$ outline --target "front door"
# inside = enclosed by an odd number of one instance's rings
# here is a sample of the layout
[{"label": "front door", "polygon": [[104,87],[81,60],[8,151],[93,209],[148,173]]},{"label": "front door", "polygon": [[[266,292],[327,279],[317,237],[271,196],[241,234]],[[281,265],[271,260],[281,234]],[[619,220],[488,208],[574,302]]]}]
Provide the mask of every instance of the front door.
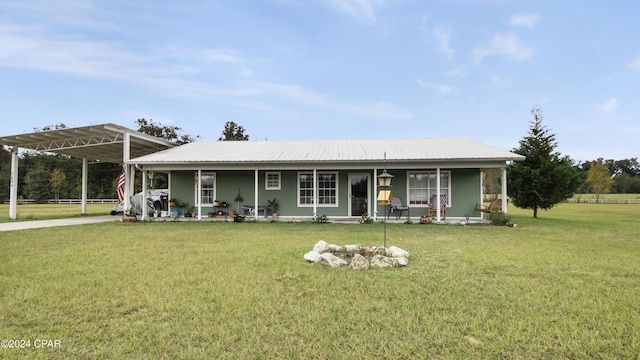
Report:
[{"label": "front door", "polygon": [[349,174],[350,182],[350,193],[349,195],[351,200],[349,204],[349,210],[350,216],[355,216],[359,217],[366,213],[369,213],[369,192],[370,194],[369,178],[369,174]]}]

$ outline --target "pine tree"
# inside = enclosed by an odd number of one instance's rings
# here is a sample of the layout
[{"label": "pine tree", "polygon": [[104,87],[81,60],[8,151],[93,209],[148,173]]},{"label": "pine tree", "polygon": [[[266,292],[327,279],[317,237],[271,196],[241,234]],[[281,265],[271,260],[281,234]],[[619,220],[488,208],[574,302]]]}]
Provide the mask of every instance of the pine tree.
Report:
[{"label": "pine tree", "polygon": [[561,153],[555,152],[557,145],[555,137],[542,123],[543,118],[539,107],[534,107],[531,112],[533,116],[528,136],[519,141],[520,146],[512,152],[525,156],[525,160],[521,162],[514,162],[508,169],[507,177],[508,181],[508,193],[514,205],[518,207],[533,210],[533,217],[537,219],[538,209],[548,210],[557,204],[571,197],[578,188],[580,178],[571,161],[568,157],[561,157]]}]

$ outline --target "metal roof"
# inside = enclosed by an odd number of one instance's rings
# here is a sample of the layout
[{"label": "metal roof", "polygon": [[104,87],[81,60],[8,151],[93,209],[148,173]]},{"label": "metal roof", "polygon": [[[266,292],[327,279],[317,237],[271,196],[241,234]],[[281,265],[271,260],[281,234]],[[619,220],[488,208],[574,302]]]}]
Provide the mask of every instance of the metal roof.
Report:
[{"label": "metal roof", "polygon": [[375,163],[384,161],[385,153],[387,162],[397,162],[450,161],[454,162],[507,161],[515,161],[524,160],[522,156],[465,138],[419,138],[415,139],[338,140],[267,141],[235,141],[195,142],[133,159],[129,162],[143,165],[184,164],[243,164],[294,163],[360,163],[364,162]]},{"label": "metal roof", "polygon": [[45,131],[0,137],[0,144],[10,146],[45,152],[56,153],[81,158],[85,158],[94,162],[112,162],[119,163],[123,162],[125,134],[130,134],[130,158],[138,157],[173,147],[173,143],[114,124],[103,124],[82,127]]}]

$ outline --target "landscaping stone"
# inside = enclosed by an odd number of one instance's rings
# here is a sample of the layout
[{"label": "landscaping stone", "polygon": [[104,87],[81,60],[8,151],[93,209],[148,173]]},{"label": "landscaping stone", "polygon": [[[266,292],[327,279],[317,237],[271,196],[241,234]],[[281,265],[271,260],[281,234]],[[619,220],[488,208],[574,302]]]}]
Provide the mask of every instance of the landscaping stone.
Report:
[{"label": "landscaping stone", "polygon": [[333,268],[348,265],[348,262],[336,256],[331,253],[322,253],[315,262],[315,263],[319,263],[326,264]]},{"label": "landscaping stone", "polygon": [[370,263],[371,268],[399,267],[408,265],[408,259],[400,257],[401,258],[395,258],[387,257],[380,255],[375,255],[371,260],[371,265]]},{"label": "landscaping stone", "polygon": [[387,248],[374,246],[348,245],[343,247],[320,240],[314,245],[313,249],[302,256],[307,262],[323,264],[333,267],[338,267],[347,266],[351,269],[356,270],[362,270],[374,268],[397,267],[407,266],[409,254],[407,251],[395,246]]},{"label": "landscaping stone", "polygon": [[311,262],[315,262],[320,256],[320,253],[317,252],[312,250],[304,255],[304,259],[307,261]]},{"label": "landscaping stone", "polygon": [[365,270],[369,269],[369,261],[363,256],[359,254],[355,254],[352,259],[351,263],[349,264],[349,268],[355,270]]},{"label": "landscaping stone", "polygon": [[342,251],[342,247],[332,244],[330,244],[328,245],[329,251],[336,252],[340,252]]},{"label": "landscaping stone", "polygon": [[313,250],[319,253],[323,253],[329,251],[329,244],[322,240],[320,240],[314,245]]},{"label": "landscaping stone", "polygon": [[386,253],[388,257],[397,258],[401,257],[408,258],[410,254],[406,251],[398,247],[394,246],[390,246],[387,250]]},{"label": "landscaping stone", "polygon": [[345,250],[348,252],[356,252],[360,250],[361,248],[361,246],[359,245],[345,245]]}]

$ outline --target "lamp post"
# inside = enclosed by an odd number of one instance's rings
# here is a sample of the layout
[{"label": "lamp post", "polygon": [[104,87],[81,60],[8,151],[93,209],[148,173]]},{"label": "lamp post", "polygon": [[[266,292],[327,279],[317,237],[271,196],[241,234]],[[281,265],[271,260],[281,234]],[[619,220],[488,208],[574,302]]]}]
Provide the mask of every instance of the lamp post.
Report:
[{"label": "lamp post", "polygon": [[386,253],[386,221],[385,216],[387,213],[387,207],[392,196],[391,191],[391,182],[393,175],[389,174],[386,169],[386,153],[385,151],[384,160],[384,169],[382,173],[377,176],[379,192],[377,198],[380,203],[384,205],[383,221],[384,223],[384,247]]}]

